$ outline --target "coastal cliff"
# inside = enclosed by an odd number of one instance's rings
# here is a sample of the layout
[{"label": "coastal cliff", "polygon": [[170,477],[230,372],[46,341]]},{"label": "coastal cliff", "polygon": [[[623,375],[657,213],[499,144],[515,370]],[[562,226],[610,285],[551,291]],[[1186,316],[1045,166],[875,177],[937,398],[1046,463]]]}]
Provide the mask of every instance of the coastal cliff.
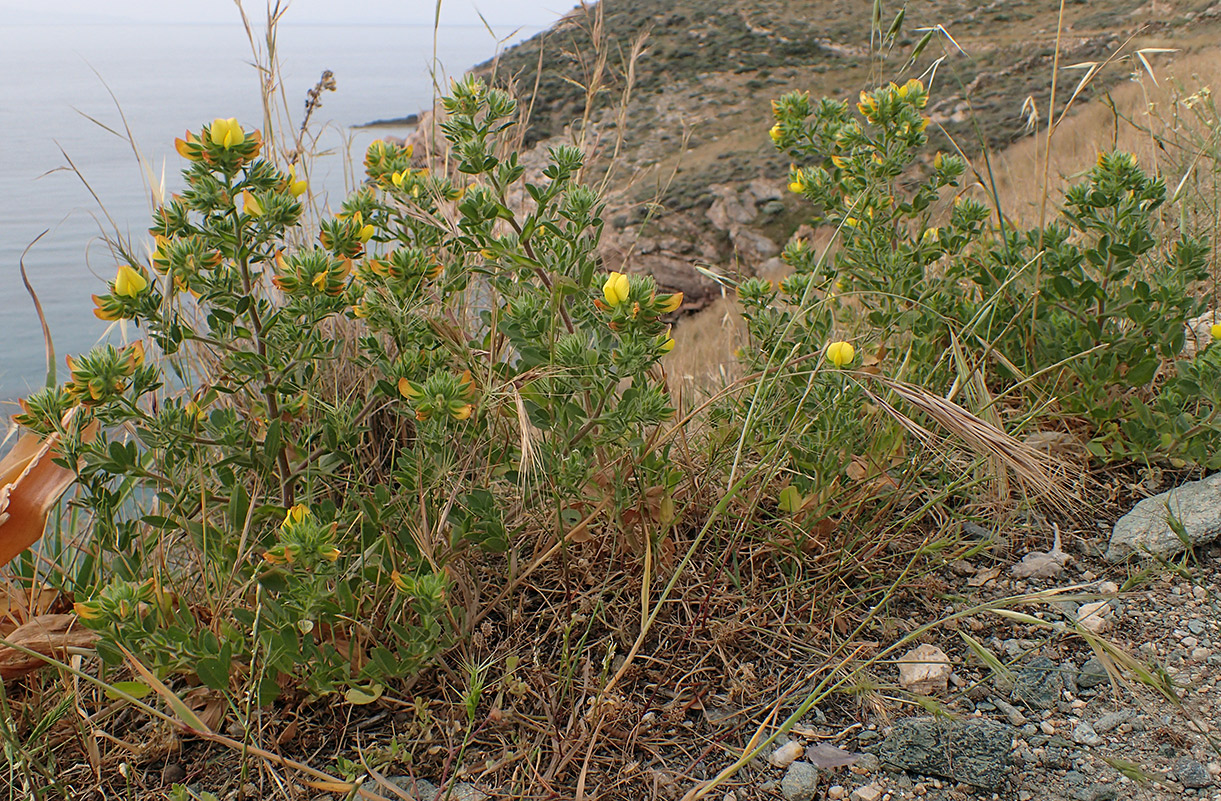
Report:
[{"label": "coastal cliff", "polygon": [[[792,89],[851,101],[863,86],[921,76],[932,88],[933,146],[974,154],[1008,145],[1046,122],[1057,30],[1058,0],[977,3],[948,0],[915,0],[906,4],[902,26],[884,48],[876,44],[890,28],[899,5],[884,4],[880,21],[871,21],[870,6],[823,0],[607,0],[602,5],[576,9],[550,28],[473,69],[477,74],[512,87],[529,113],[522,139],[540,161],[547,146],[578,140],[590,154],[590,178],[605,182],[608,205],[602,251],[610,268],[650,272],[665,286],[686,292],[689,308],[700,308],[721,292],[695,265],[728,275],[775,274],[784,269],[776,257],[794,231],[809,220],[810,212],[784,191],[789,163],[770,142],[771,101]],[[1158,47],[1173,39],[1176,48],[1207,46],[1221,28],[1221,4],[1188,0],[1146,3],[1123,0],[1076,1],[1066,5],[1060,52],[1061,84],[1057,99],[1058,112],[1073,98],[1073,111],[1107,92],[1140,68],[1133,55],[1139,47]],[[1099,68],[1075,98],[1073,90],[1091,63]],[[914,63],[908,57],[930,29],[932,36]]]}]

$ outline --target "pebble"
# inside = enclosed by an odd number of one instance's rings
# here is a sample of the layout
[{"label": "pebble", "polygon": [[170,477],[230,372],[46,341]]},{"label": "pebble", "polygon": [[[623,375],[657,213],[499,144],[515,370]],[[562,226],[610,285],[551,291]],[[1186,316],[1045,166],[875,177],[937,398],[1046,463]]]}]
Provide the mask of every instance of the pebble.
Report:
[{"label": "pebble", "polygon": [[869,773],[875,772],[881,768],[880,760],[877,755],[870,753],[863,753],[853,766],[868,774]]},{"label": "pebble", "polygon": [[838,801],[846,796],[847,792],[845,788],[841,785],[831,785],[827,791],[827,798],[831,801]]},{"label": "pebble", "polygon": [[1046,720],[1040,723],[1040,730],[1046,735],[1054,735],[1056,731],[1054,723],[1049,720]]},{"label": "pebble", "polygon": [[798,741],[789,741],[776,748],[768,758],[769,763],[774,767],[781,768],[787,768],[800,757],[804,752],[803,746]]},{"label": "pebble", "polygon": [[781,782],[781,792],[787,801],[812,801],[816,794],[818,779],[818,769],[808,762],[792,762]]},{"label": "pebble", "polygon": [[1072,732],[1073,741],[1081,745],[1091,746],[1097,746],[1103,743],[1102,738],[1098,736],[1095,730],[1088,722],[1082,721]]},{"label": "pebble", "polygon": [[1206,629],[1204,622],[1198,619],[1193,619],[1187,622],[1188,629],[1194,634],[1199,635],[1204,633]]},{"label": "pebble", "polygon": [[1196,789],[1212,786],[1213,780],[1206,767],[1196,760],[1187,757],[1183,757],[1175,761],[1173,769],[1178,782],[1187,788]]},{"label": "pebble", "polygon": [[1131,710],[1122,710],[1114,712],[1107,713],[1098,718],[1092,725],[1095,732],[1100,734],[1108,732],[1129,721],[1136,714]]},{"label": "pebble", "polygon": [[1118,791],[1113,786],[1102,784],[1093,784],[1083,789],[1073,796],[1078,801],[1115,801],[1118,797]]},{"label": "pebble", "polygon": [[1112,624],[1111,616],[1112,610],[1107,601],[1099,601],[1082,604],[1077,611],[1077,622],[1084,628],[1094,634],[1101,634],[1109,630]]},{"label": "pebble", "polygon": [[1083,665],[1077,679],[1077,683],[1080,687],[1087,688],[1091,688],[1108,681],[1109,679],[1106,669],[1099,660],[1095,656],[1091,656]]},{"label": "pebble", "polygon": [[857,789],[852,792],[851,797],[851,801],[879,801],[882,796],[882,789],[873,784],[871,784]]},{"label": "pebble", "polygon": [[1057,666],[1047,658],[1041,656],[1033,659],[1025,666],[1016,671],[1016,685],[1012,694],[1014,700],[1036,709],[1048,709],[1054,706],[1063,687],[1063,681]]}]

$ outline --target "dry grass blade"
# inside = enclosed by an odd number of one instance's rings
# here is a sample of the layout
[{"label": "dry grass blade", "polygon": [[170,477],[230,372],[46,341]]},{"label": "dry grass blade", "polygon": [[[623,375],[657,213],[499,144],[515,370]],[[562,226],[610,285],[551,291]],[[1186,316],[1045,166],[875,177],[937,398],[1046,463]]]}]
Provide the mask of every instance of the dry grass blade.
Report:
[{"label": "dry grass blade", "polygon": [[48,323],[40,301],[28,278],[24,260],[30,249],[48,233],[49,229],[46,229],[31,241],[22,254],[19,260],[19,267],[22,280],[25,287],[32,300],[43,331],[47,365],[46,386],[50,388],[56,385],[56,371],[54,347]]},{"label": "dry grass blade", "polygon": [[[880,375],[858,372],[857,378],[881,385],[936,422],[941,427],[964,443],[977,455],[992,460],[1008,469],[1029,495],[1046,499],[1065,509],[1072,507],[1073,499],[1058,478],[1063,469],[1052,458],[1017,440],[1002,430],[926,389]],[[909,431],[927,444],[936,444],[938,439],[933,433],[897,410],[892,405],[865,386],[865,390],[878,405]]]}]

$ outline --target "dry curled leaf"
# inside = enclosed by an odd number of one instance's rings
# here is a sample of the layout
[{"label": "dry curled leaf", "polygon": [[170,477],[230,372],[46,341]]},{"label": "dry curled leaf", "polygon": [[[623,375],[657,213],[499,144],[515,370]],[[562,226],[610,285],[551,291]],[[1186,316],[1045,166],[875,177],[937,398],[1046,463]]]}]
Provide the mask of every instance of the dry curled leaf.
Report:
[{"label": "dry curled leaf", "polygon": [[0,679],[8,680],[29,673],[46,665],[46,660],[9,646],[16,645],[40,655],[61,661],[67,659],[67,648],[90,648],[97,639],[96,633],[82,627],[74,614],[48,614],[35,617],[13,631],[4,638],[7,644],[0,647]]},{"label": "dry curled leaf", "polygon": [[806,759],[817,767],[823,769],[832,769],[852,765],[859,759],[858,755],[825,743],[817,743],[806,749]]},{"label": "dry curled leaf", "polygon": [[[58,433],[43,437],[33,433],[26,433],[21,436],[11,450],[0,461],[0,565],[6,564],[26,550],[42,536],[49,513],[76,477],[73,471],[55,464],[54,460],[59,442]],[[91,439],[98,428],[95,421],[84,431],[86,440]],[[65,417],[65,424],[70,423],[71,411]]]}]

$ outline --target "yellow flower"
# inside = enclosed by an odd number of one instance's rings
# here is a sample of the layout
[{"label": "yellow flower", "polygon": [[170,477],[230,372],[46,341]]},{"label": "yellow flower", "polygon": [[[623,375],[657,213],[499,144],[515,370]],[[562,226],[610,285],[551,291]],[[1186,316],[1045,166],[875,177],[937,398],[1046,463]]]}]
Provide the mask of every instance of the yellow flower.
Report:
[{"label": "yellow flower", "polygon": [[627,276],[618,272],[611,272],[604,283],[603,294],[608,306],[616,307],[628,299],[630,284]]},{"label": "yellow flower", "polygon": [[299,197],[307,191],[308,187],[308,183],[305,179],[296,179],[295,166],[290,166],[288,172],[289,177],[288,184],[288,188],[291,194],[295,197]]},{"label": "yellow flower", "polygon": [[366,318],[368,314],[368,308],[364,302],[360,302],[352,307],[352,310],[355,317],[360,318]]},{"label": "yellow flower", "polygon": [[192,420],[197,423],[202,423],[206,419],[206,415],[196,402],[192,400],[187,403],[184,407],[184,413]]},{"label": "yellow flower", "polygon": [[210,128],[210,138],[214,145],[228,149],[245,141],[245,135],[235,118],[224,119],[216,118]]},{"label": "yellow flower", "polygon": [[1221,324],[1213,324],[1210,329],[1210,333],[1213,340],[1221,341]]},{"label": "yellow flower", "polygon": [[672,337],[668,337],[660,346],[659,350],[663,353],[667,353],[673,350],[676,344],[674,339]]},{"label": "yellow flower", "polygon": [[248,215],[254,217],[263,216],[264,210],[255,196],[248,191],[243,191],[242,195],[243,207],[243,212]]},{"label": "yellow flower", "polygon": [[328,549],[324,550],[319,553],[320,558],[332,563],[337,561],[341,554],[337,548],[332,547]]},{"label": "yellow flower", "polygon": [[779,143],[783,137],[783,133],[779,124],[776,124],[770,129],[769,134],[771,138],[775,143]]},{"label": "yellow flower", "polygon": [[356,224],[361,226],[359,230],[358,237],[362,243],[367,243],[376,231],[375,227],[371,224],[363,224],[363,215],[358,211],[351,215]]},{"label": "yellow flower", "polygon": [[401,187],[404,181],[408,176],[408,172],[394,172],[391,177],[393,184],[397,187]]},{"label": "yellow flower", "polygon": [[677,292],[661,298],[658,303],[656,308],[659,313],[671,313],[677,310],[680,306],[683,300],[683,292]]},{"label": "yellow flower", "polygon": [[469,403],[463,403],[456,401],[451,401],[449,405],[449,411],[454,420],[460,421],[468,419],[471,415],[473,411],[473,405]]},{"label": "yellow flower", "polygon": [[114,290],[116,294],[123,296],[134,298],[146,289],[149,281],[136,269],[127,265],[123,265],[118,270],[114,283]]},{"label": "yellow flower", "polygon": [[851,363],[855,356],[855,351],[853,347],[850,343],[843,341],[839,341],[831,343],[827,347],[825,353],[827,360],[836,367],[843,367]]},{"label": "yellow flower", "polygon": [[417,398],[421,396],[421,391],[416,387],[405,377],[398,380],[397,387],[401,395],[407,398]]},{"label": "yellow flower", "polygon": [[137,367],[142,366],[145,360],[145,349],[142,341],[135,341],[124,350],[128,359],[128,368],[133,372]]},{"label": "yellow flower", "polygon": [[286,526],[291,523],[296,524],[301,522],[311,514],[309,508],[303,504],[297,504],[288,510],[281,527]]}]

